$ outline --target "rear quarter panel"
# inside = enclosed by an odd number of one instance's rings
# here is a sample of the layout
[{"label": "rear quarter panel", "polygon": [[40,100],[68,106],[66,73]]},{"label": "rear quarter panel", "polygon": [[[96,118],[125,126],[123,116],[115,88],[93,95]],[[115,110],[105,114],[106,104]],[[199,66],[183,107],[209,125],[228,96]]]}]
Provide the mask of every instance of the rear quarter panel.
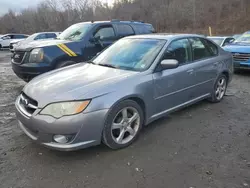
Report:
[{"label": "rear quarter panel", "polygon": [[219,59],[221,63],[220,64],[218,68],[219,69],[218,76],[223,73],[226,73],[228,77],[228,81],[231,82],[233,74],[234,69],[233,66],[233,58],[231,53],[226,51],[222,49],[220,49],[220,54]]}]

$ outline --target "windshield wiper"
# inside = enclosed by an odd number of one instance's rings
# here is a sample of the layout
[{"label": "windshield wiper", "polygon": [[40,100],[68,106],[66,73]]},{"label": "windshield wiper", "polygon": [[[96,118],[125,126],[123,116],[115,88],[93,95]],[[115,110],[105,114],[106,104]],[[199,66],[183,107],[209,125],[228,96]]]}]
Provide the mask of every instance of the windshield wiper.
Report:
[{"label": "windshield wiper", "polygon": [[112,68],[119,68],[115,66],[110,64],[96,64],[98,65]]}]

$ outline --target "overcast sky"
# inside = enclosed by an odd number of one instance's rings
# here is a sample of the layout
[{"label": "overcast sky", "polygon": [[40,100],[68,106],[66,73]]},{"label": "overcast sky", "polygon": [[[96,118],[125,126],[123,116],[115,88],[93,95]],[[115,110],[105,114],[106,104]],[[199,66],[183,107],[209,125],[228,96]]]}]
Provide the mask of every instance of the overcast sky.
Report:
[{"label": "overcast sky", "polygon": [[0,0],[0,14],[4,14],[4,13],[8,12],[9,9],[11,9],[15,11],[19,11],[19,10],[24,8],[35,7],[38,3],[42,1],[43,0]]},{"label": "overcast sky", "polygon": [[[17,12],[24,8],[31,8],[36,6],[39,2],[44,1],[42,0],[0,0],[0,15],[4,14],[4,13],[8,12],[9,9],[11,9],[15,11],[16,12]],[[113,1],[114,0],[101,0],[104,2],[109,2],[109,3]]]}]

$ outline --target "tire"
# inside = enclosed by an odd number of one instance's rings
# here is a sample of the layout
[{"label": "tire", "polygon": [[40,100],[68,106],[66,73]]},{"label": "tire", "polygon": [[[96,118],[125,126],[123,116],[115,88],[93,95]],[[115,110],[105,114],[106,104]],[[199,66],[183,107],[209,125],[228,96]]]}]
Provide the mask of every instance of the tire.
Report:
[{"label": "tire", "polygon": [[61,62],[57,64],[55,69],[61,68],[64,67],[75,64],[77,63],[73,61],[63,61],[65,62]]},{"label": "tire", "polygon": [[[134,142],[138,137],[142,127],[144,121],[144,117],[142,109],[135,101],[131,100],[124,100],[116,105],[110,110],[105,122],[103,131],[102,136],[102,142],[107,146],[110,148],[115,150],[124,148],[128,146]],[[126,111],[127,113],[124,112]]]},{"label": "tire", "polygon": [[[223,74],[219,76],[214,85],[211,98],[208,100],[213,103],[217,103],[221,101],[223,98],[226,92],[228,83],[228,79],[226,75],[224,74]],[[222,81],[223,79],[224,81]],[[223,84],[221,83],[223,82]]]},{"label": "tire", "polygon": [[0,51],[2,51],[2,45],[0,43]]}]

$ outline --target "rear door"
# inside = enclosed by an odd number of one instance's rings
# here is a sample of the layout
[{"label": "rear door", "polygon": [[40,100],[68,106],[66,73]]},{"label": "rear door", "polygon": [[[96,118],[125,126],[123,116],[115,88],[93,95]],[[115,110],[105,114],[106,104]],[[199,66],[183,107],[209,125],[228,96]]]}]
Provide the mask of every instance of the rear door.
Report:
[{"label": "rear door", "polygon": [[153,74],[154,84],[155,88],[156,114],[157,114],[171,110],[191,100],[193,95],[194,85],[196,85],[196,81],[195,77],[193,64],[191,63],[192,57],[192,53],[190,44],[187,38],[179,39],[174,41],[169,45],[164,54],[161,60],[168,59],[176,59],[179,63],[179,67],[172,69],[164,70]]},{"label": "rear door", "polygon": [[196,79],[197,83],[195,87],[195,92],[193,97],[195,98],[206,94],[210,93],[213,86],[214,81],[216,78],[218,70],[219,65],[220,67],[220,62],[218,58],[218,47],[208,40],[207,40],[203,38],[195,37],[193,38],[189,38],[190,43],[191,43],[193,59],[193,63],[194,67],[193,69],[196,76]]}]

